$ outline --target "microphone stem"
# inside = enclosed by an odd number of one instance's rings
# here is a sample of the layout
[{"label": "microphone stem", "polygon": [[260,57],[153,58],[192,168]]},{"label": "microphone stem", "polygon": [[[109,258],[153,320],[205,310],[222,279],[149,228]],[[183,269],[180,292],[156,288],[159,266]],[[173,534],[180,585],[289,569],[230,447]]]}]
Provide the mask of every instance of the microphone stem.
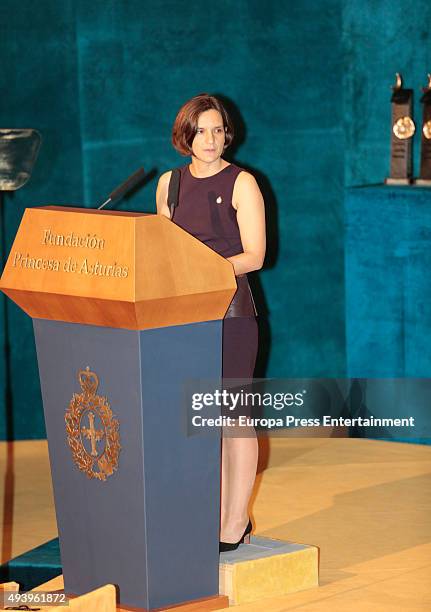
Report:
[{"label": "microphone stem", "polygon": [[111,202],[111,198],[109,197],[105,202],[98,207],[98,211],[99,210],[105,207],[107,204]]}]

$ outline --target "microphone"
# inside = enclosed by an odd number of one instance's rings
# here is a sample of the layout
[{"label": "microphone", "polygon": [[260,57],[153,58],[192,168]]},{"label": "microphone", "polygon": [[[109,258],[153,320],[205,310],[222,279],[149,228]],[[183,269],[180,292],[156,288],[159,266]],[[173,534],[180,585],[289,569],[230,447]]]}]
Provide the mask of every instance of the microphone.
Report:
[{"label": "microphone", "polygon": [[145,174],[144,168],[142,166],[130,176],[111,193],[106,201],[98,207],[98,210],[102,209],[109,203],[122,199],[127,193],[133,189],[133,187],[141,181]]},{"label": "microphone", "polygon": [[178,204],[180,185],[180,169],[176,168],[172,170],[171,178],[169,183],[168,192],[168,206],[170,213],[170,217],[172,221],[175,212],[175,208],[179,205]]}]

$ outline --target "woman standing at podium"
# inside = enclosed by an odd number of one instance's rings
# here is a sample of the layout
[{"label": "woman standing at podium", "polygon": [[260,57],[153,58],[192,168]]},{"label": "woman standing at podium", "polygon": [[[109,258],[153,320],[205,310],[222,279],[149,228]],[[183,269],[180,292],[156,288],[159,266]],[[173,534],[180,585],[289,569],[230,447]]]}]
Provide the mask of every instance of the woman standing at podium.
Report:
[{"label": "woman standing at podium", "polygon": [[[233,139],[234,132],[231,120],[220,100],[207,94],[200,94],[186,102],[179,111],[173,127],[172,144],[182,156],[191,156],[191,161],[179,169],[180,185],[172,220],[181,227],[231,262],[237,279],[238,288],[223,322],[223,378],[252,379],[258,346],[256,314],[246,274],[262,267],[265,254],[265,218],[263,197],[253,176],[241,168],[225,160],[222,156]],[[222,473],[220,551],[235,550],[252,529],[248,514],[248,506],[256,475],[258,452],[257,439],[253,428],[241,429],[237,438],[231,431],[222,437]],[[156,196],[158,213],[171,218],[168,202],[168,194],[172,176],[172,170],[160,176]]]}]

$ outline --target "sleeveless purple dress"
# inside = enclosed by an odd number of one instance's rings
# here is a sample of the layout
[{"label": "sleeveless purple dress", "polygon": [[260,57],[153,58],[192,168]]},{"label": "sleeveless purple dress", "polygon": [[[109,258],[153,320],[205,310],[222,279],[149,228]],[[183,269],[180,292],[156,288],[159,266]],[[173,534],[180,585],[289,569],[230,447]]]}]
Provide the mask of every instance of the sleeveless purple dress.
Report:
[{"label": "sleeveless purple dress", "polygon": [[[218,173],[210,177],[196,178],[190,173],[189,164],[180,168],[180,187],[178,205],[174,213],[173,222],[221,255],[226,258],[243,252],[239,229],[236,217],[236,212],[232,205],[232,197],[235,181],[242,169],[234,164],[230,164]],[[223,322],[223,377],[249,379],[253,377],[258,345],[258,333],[254,305],[246,275],[237,276],[238,289]]]}]

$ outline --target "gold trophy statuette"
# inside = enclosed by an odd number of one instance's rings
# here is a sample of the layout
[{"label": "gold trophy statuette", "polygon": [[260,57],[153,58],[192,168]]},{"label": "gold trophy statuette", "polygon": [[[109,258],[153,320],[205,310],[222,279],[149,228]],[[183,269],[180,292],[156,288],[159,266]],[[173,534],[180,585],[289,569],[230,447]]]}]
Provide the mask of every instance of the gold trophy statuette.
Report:
[{"label": "gold trophy statuette", "polygon": [[402,81],[401,73],[396,73],[396,80],[395,84],[392,88],[393,92],[391,99],[392,110],[391,131],[391,147],[390,176],[384,180],[387,185],[409,185],[412,181],[412,142],[415,131],[415,126],[412,115],[413,99],[413,90],[404,88]]},{"label": "gold trophy statuette", "polygon": [[426,186],[431,187],[431,74],[428,74],[428,81],[427,86],[422,88],[423,95],[421,101],[423,108],[421,139],[421,149],[420,170],[419,177],[415,180],[415,184],[419,186]]}]

